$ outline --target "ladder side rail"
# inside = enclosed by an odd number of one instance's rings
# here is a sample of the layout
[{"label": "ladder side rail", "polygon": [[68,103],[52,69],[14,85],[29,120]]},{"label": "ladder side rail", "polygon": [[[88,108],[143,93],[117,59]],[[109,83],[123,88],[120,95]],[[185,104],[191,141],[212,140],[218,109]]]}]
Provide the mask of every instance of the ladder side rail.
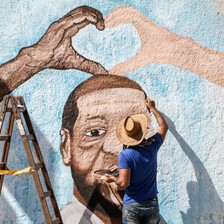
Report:
[{"label": "ladder side rail", "polygon": [[[32,153],[27,137],[20,113],[17,106],[17,101],[13,98],[10,99],[10,100],[13,112],[15,116],[16,120],[19,130],[22,140],[29,163],[31,167],[35,167],[35,161],[33,157]],[[42,186],[38,173],[38,169],[34,169],[33,176],[34,180],[37,190],[40,200],[43,210],[47,224],[51,224],[52,223],[51,218],[47,203]]]},{"label": "ladder side rail", "polygon": [[49,176],[47,172],[46,166],[44,162],[43,158],[38,142],[33,128],[32,123],[29,116],[25,103],[22,97],[20,97],[19,100],[20,104],[25,107],[26,110],[25,111],[23,114],[26,122],[29,133],[29,134],[34,136],[34,138],[32,141],[35,151],[36,154],[39,161],[40,162],[44,165],[43,166],[41,169],[42,174],[48,191],[52,193],[51,194],[50,198],[54,212],[54,213],[60,220],[62,224],[62,219],[60,213],[60,211],[57,204],[55,195],[54,194],[53,188],[51,184]]},{"label": "ladder side rail", "polygon": [[[38,161],[44,163],[43,157],[39,147],[39,144],[38,144],[36,136],[32,125],[31,120],[28,113],[25,103],[22,97],[20,97],[18,98],[20,105],[24,106],[25,110],[23,114],[28,130],[30,135],[33,135],[34,139],[33,138],[32,142],[34,146],[35,152],[37,156]],[[37,150],[39,151],[36,151]]]},{"label": "ladder side rail", "polygon": [[2,159],[1,162],[6,162],[7,160],[9,150],[11,141],[12,131],[13,133],[14,122],[15,118],[13,112],[10,112],[9,118],[8,121],[8,125],[6,133],[7,136],[8,134],[9,138],[9,139],[5,141],[3,149]]},{"label": "ladder side rail", "polygon": [[44,178],[45,183],[48,190],[49,191],[51,192],[50,198],[51,202],[54,212],[55,216],[60,219],[60,222],[63,223],[62,220],[60,212],[56,199],[53,189],[52,185],[51,184],[49,176],[47,172],[46,167],[43,168],[45,169],[41,169],[42,174]]},{"label": "ladder side rail", "polygon": [[4,120],[5,118],[6,111],[8,106],[9,100],[10,97],[7,95],[5,96],[4,96],[1,107],[0,116],[0,135],[2,130]]},{"label": "ladder side rail", "polygon": [[[9,139],[5,141],[3,149],[2,157],[1,161],[4,165],[2,169],[5,169],[7,163],[10,146],[12,133],[13,132],[14,120],[15,119],[14,116],[13,112],[10,112],[6,134],[9,135]],[[0,175],[0,194],[1,196],[2,184],[3,186],[4,175]]]}]

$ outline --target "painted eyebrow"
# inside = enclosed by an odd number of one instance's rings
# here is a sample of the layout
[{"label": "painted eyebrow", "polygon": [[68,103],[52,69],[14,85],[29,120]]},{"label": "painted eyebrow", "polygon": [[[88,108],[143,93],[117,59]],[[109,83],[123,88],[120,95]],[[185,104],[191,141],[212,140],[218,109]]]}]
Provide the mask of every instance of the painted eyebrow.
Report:
[{"label": "painted eyebrow", "polygon": [[106,120],[104,116],[94,116],[89,118],[85,121],[90,121],[99,119],[97,120],[104,120],[102,121],[106,122]]}]

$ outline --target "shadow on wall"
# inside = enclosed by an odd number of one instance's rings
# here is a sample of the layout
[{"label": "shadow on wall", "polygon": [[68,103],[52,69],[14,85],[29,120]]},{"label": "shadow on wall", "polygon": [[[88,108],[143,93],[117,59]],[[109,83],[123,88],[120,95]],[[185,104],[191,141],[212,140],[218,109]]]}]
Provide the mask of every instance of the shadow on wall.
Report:
[{"label": "shadow on wall", "polygon": [[[3,184],[2,193],[0,197],[0,202],[1,206],[0,213],[0,223],[40,223],[45,220],[43,212],[34,182],[32,174],[28,176],[20,178],[16,176],[5,176]],[[12,140],[9,152],[7,167],[13,170],[19,170],[29,166],[27,158],[17,126],[15,122],[12,136]],[[53,183],[55,172],[57,168],[55,160],[56,160],[56,156],[52,149],[52,147],[50,144],[33,122],[34,130],[38,140],[40,147],[47,169],[54,191],[55,189],[55,183]],[[52,203],[48,203],[51,215],[53,211],[51,204]],[[0,148],[0,157],[2,154],[3,146],[1,143]],[[39,143],[41,138],[41,144]],[[40,173],[40,177],[42,176]],[[43,187],[44,185],[42,181]]]},{"label": "shadow on wall", "polygon": [[189,200],[190,207],[185,215],[184,211],[180,211],[182,218],[183,224],[192,224],[196,223],[205,224],[209,223],[210,224],[214,224],[223,223],[224,219],[224,202],[220,198],[210,177],[205,167],[195,153],[187,143],[177,131],[174,124],[167,116],[163,114],[164,117],[168,124],[170,132],[171,132],[184,152],[190,160],[193,166],[196,178],[197,178],[197,182],[191,181],[187,183],[187,189]]},{"label": "shadow on wall", "polygon": [[[104,199],[103,199],[101,195],[95,191],[94,192],[91,197],[88,203],[88,205],[94,209],[95,209],[96,205],[94,198],[100,198],[101,196],[102,200],[106,200]],[[90,210],[87,208],[86,208],[84,213],[83,214],[81,220],[80,218],[79,224],[81,224],[86,223],[86,219],[89,220],[90,220],[92,213],[88,211]],[[162,215],[160,213],[160,219],[161,219],[159,223],[160,224],[167,224]],[[108,216],[109,214],[109,217],[113,216],[113,212],[118,213],[117,209],[115,207],[114,211],[107,210],[109,211]],[[113,222],[113,219],[110,219],[111,222]],[[104,205],[106,205],[105,203]]]}]

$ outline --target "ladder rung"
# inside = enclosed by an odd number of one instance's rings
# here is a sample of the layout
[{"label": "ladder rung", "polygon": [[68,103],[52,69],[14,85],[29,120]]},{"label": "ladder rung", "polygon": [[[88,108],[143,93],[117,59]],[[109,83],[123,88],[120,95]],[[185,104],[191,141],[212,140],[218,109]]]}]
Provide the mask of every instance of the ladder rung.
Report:
[{"label": "ladder rung", "polygon": [[[24,106],[20,105],[17,105],[18,108],[20,112],[24,112],[26,110]],[[10,107],[9,106],[6,110],[6,112],[12,112],[12,108]]]},{"label": "ladder rung", "polygon": [[36,163],[35,166],[36,164],[36,168],[42,168],[43,167],[43,163]]},{"label": "ladder rung", "polygon": [[59,218],[55,218],[57,219],[52,220],[52,224],[60,224],[60,219]]},{"label": "ladder rung", "polygon": [[9,139],[11,137],[8,135],[3,135],[1,136],[0,137],[0,141],[4,141]]},{"label": "ladder rung", "polygon": [[9,106],[6,110],[6,112],[12,112],[12,108],[10,107]]},{"label": "ladder rung", "polygon": [[35,166],[32,166],[32,171],[36,171],[37,170],[38,172],[38,169],[43,168],[44,164],[43,166],[43,163],[39,162],[41,163],[36,163]]},{"label": "ladder rung", "polygon": [[47,197],[51,196],[53,194],[49,191],[45,192],[44,191],[44,196]]},{"label": "ladder rung", "polygon": [[35,139],[33,135],[27,135],[28,142],[30,140],[34,140]]},{"label": "ladder rung", "polygon": [[5,167],[5,163],[2,163],[1,161],[0,165],[0,169],[3,169]]},{"label": "ladder rung", "polygon": [[17,105],[18,108],[20,112],[24,112],[26,110],[24,106],[20,105]]}]

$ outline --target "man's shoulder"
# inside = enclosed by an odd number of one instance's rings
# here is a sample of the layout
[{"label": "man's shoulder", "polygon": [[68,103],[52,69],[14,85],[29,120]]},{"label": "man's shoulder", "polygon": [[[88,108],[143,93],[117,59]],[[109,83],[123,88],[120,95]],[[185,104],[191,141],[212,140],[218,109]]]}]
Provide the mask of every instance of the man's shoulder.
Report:
[{"label": "man's shoulder", "polygon": [[155,133],[155,134],[147,139],[147,141],[153,141],[151,142],[155,141],[160,144],[164,143],[163,142],[161,135],[159,133]]},{"label": "man's shoulder", "polygon": [[137,147],[130,146],[128,147],[127,148],[123,150],[119,153],[118,162],[122,162],[127,161],[125,162],[130,162],[130,159],[131,161],[134,154],[135,154],[136,148]]},{"label": "man's shoulder", "polygon": [[128,151],[127,150],[128,148],[124,149],[119,153],[119,158],[122,159],[127,158]]},{"label": "man's shoulder", "polygon": [[131,154],[135,152],[137,149],[138,151],[138,146],[128,146],[128,147],[120,152],[120,154],[126,155],[126,156]]},{"label": "man's shoulder", "polygon": [[153,147],[154,144],[152,143],[156,143],[159,147],[163,144],[163,142],[162,138],[160,134],[157,133],[155,134],[154,135],[150,137],[146,140],[149,146],[152,145]]}]

